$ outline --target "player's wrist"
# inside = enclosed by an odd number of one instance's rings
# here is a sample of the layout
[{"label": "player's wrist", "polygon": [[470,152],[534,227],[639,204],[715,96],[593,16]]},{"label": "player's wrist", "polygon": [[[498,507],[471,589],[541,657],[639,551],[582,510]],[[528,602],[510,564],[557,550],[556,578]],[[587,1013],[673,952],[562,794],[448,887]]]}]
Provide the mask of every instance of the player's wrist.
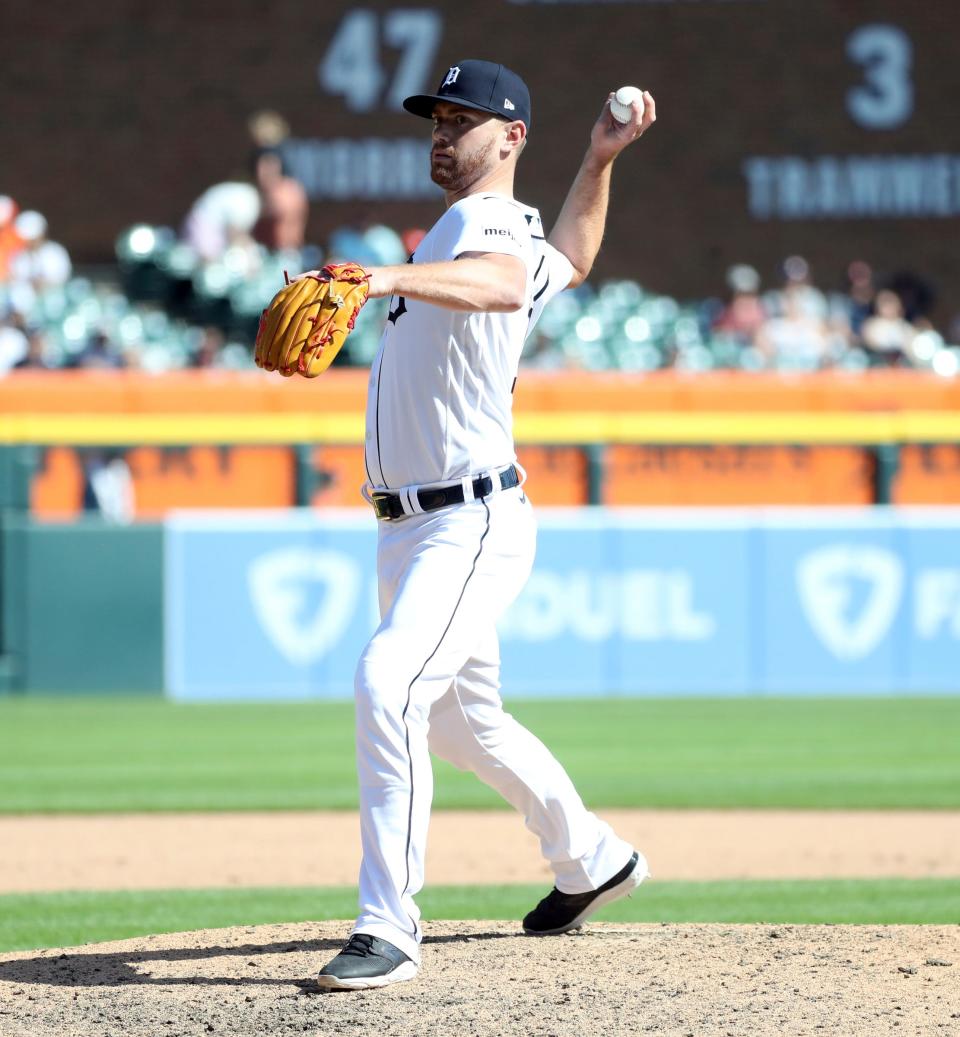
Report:
[{"label": "player's wrist", "polygon": [[584,171],[589,175],[600,176],[612,165],[618,152],[611,153],[606,150],[598,150],[592,145],[587,151],[583,164]]},{"label": "player's wrist", "polygon": [[394,280],[390,267],[367,267],[369,295],[374,298],[382,298],[394,294]]}]

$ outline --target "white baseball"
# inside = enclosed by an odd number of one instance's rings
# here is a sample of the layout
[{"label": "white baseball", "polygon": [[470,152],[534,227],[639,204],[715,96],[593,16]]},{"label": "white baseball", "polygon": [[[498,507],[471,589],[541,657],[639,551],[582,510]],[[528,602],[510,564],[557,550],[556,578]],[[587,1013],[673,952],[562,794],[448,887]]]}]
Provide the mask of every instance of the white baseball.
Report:
[{"label": "white baseball", "polygon": [[617,90],[610,102],[610,110],[612,115],[618,122],[626,124],[631,120],[633,113],[632,105],[635,101],[639,103],[639,111],[642,119],[644,107],[641,89],[631,86],[624,86]]}]

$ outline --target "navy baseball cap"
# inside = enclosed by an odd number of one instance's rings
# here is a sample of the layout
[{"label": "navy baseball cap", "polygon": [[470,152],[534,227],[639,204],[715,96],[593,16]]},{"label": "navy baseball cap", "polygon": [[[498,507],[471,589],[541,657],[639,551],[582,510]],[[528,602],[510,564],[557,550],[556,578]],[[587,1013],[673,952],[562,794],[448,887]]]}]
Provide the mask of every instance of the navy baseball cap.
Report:
[{"label": "navy baseball cap", "polygon": [[403,102],[403,107],[413,114],[430,119],[437,101],[446,101],[470,108],[488,112],[508,121],[523,121],[529,133],[531,121],[531,108],[528,88],[520,76],[500,64],[474,59],[465,59],[451,66],[444,75],[436,94],[409,96]]}]

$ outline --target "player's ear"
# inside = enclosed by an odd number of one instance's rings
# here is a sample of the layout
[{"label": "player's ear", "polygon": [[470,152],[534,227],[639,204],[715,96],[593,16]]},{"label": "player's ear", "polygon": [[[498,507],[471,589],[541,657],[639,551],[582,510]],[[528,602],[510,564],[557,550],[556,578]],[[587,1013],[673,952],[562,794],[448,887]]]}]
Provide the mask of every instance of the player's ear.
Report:
[{"label": "player's ear", "polygon": [[526,141],[526,125],[521,121],[514,121],[506,124],[505,141],[508,150],[515,151],[518,155],[522,151]]}]

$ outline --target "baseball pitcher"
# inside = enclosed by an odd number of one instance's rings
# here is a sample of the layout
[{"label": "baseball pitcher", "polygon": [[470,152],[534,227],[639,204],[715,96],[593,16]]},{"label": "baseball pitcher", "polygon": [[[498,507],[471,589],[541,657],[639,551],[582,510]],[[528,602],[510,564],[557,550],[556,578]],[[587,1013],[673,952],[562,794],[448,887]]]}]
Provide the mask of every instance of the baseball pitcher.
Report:
[{"label": "baseball pitcher", "polygon": [[[598,908],[631,892],[648,874],[644,857],[586,809],[565,771],[541,742],[502,709],[496,622],[529,578],[535,551],[535,523],[512,440],[511,396],[524,341],[551,297],[588,276],[603,235],[612,165],[618,154],[647,130],[656,117],[649,93],[611,112],[612,93],[591,132],[589,147],[554,228],[545,236],[539,212],[513,198],[515,169],[531,127],[531,99],[522,78],[500,64],[462,59],[445,72],[436,94],[408,97],[404,109],[432,122],[431,177],[444,191],[446,209],[406,264],[360,271],[370,297],[390,297],[389,315],[370,377],[365,441],[366,497],[379,519],[378,570],[381,623],[361,656],[356,675],[356,715],[363,858],[359,881],[360,914],[346,946],[318,975],[321,988],[374,988],[415,977],[420,963],[421,926],[415,896],[421,888],[432,791],[430,752],[476,774],[521,812],[555,874],[555,887],[522,921],[527,934],[545,936],[575,929]],[[274,357],[267,366],[307,375],[332,335],[316,333],[306,359]],[[355,266],[335,310],[358,279]],[[339,271],[305,275],[325,283]]]}]

